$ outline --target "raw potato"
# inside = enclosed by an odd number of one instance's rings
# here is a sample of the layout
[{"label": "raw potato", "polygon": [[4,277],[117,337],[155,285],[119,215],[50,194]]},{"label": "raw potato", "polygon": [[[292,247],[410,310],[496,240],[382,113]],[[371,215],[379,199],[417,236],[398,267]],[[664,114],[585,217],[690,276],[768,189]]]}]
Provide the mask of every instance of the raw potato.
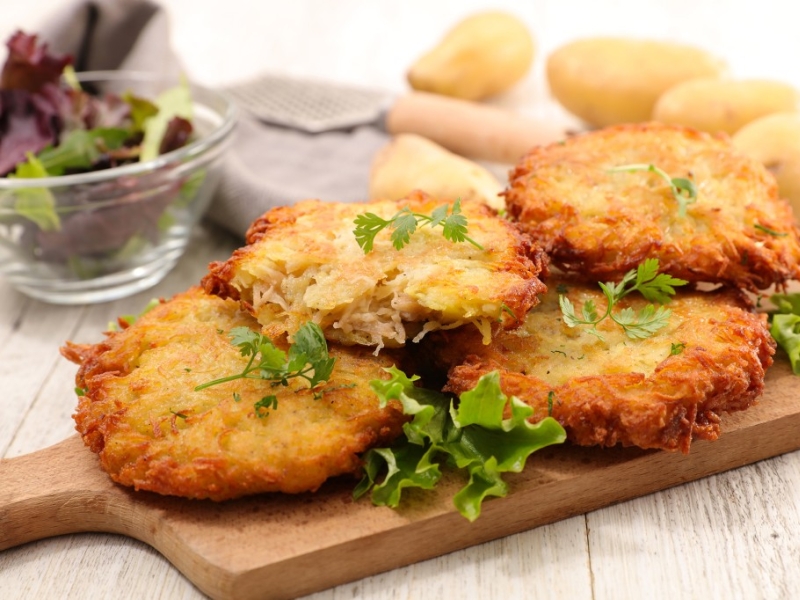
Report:
[{"label": "raw potato", "polygon": [[695,78],[721,76],[725,68],[725,62],[699,48],[667,42],[621,38],[585,38],[567,44],[554,51],[548,58],[546,67],[548,81],[553,95],[566,109],[592,126],[601,127],[615,124],[648,121],[658,97],[668,89],[683,81]]},{"label": "raw potato", "polygon": [[421,189],[433,196],[443,198],[481,201],[496,209],[504,208],[503,199],[499,195],[503,188],[499,181],[485,168],[471,161],[450,152],[426,138],[413,134],[402,134],[397,136],[377,154],[372,164],[369,194],[371,200],[386,199],[394,200],[408,196],[412,190]]},{"label": "raw potato", "polygon": [[413,89],[470,100],[478,100],[498,94],[510,88],[527,74],[533,62],[535,43],[525,24],[514,16],[503,12],[490,11],[476,14],[466,18],[449,31],[437,46],[417,60],[408,73],[408,81]]},{"label": "raw potato", "polygon": [[755,120],[738,131],[732,138],[734,145],[753,158],[763,163],[773,174],[777,180],[781,196],[789,201],[792,206],[795,215],[800,215],[800,112],[785,112],[769,115]]},{"label": "raw potato", "polygon": [[747,124],[760,117],[778,112],[795,110],[798,104],[798,91],[791,85],[777,81],[759,80],[736,80],[709,78],[704,78],[681,83],[669,89],[658,99],[652,114],[653,119],[662,123],[688,126],[712,133],[722,132],[733,134]]}]

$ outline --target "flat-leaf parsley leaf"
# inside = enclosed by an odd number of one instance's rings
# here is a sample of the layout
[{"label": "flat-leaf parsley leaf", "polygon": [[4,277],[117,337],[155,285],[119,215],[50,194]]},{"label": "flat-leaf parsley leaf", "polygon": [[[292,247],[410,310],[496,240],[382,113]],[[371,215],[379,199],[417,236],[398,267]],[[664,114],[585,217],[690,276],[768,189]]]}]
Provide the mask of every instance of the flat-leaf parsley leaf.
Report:
[{"label": "flat-leaf parsley leaf", "polygon": [[442,226],[445,239],[455,242],[468,242],[477,248],[482,249],[481,245],[467,235],[467,219],[461,212],[461,202],[457,199],[451,210],[447,204],[440,206],[433,210],[430,216],[412,211],[406,206],[389,219],[384,219],[378,215],[370,212],[358,215],[354,221],[356,226],[353,232],[357,242],[366,254],[372,251],[376,235],[385,228],[393,229],[390,238],[395,249],[399,250],[409,243],[411,235],[415,233],[418,227],[425,226],[433,227]]},{"label": "flat-leaf parsley leaf", "polygon": [[600,339],[604,339],[597,329],[597,325],[606,318],[610,318],[623,328],[627,336],[633,339],[640,339],[649,337],[667,324],[671,311],[661,306],[657,308],[652,304],[647,305],[637,313],[632,308],[625,308],[614,313],[613,308],[623,297],[637,290],[648,300],[661,304],[668,303],[675,292],[675,287],[685,285],[687,281],[673,277],[667,274],[658,273],[658,259],[647,259],[635,269],[627,272],[619,283],[610,282],[598,283],[607,300],[606,311],[600,316],[593,301],[588,299],[583,305],[580,317],[576,314],[574,306],[565,294],[559,295],[559,303],[565,324],[571,327],[586,325],[592,326],[589,332]]},{"label": "flat-leaf parsley leaf", "polygon": [[[306,379],[311,389],[330,378],[336,359],[329,356],[326,341],[322,331],[318,325],[309,322],[303,325],[294,336],[294,342],[286,352],[275,346],[270,339],[258,332],[245,327],[236,327],[230,330],[229,335],[232,344],[238,347],[242,356],[250,358],[242,372],[213,380],[196,386],[194,391],[199,391],[215,385],[240,379],[258,379],[270,381],[275,385],[288,385],[288,380],[294,378]],[[270,395],[263,398],[254,404],[258,416],[268,416],[267,408],[278,409],[277,397]],[[237,402],[242,398],[234,391],[234,398]]]}]

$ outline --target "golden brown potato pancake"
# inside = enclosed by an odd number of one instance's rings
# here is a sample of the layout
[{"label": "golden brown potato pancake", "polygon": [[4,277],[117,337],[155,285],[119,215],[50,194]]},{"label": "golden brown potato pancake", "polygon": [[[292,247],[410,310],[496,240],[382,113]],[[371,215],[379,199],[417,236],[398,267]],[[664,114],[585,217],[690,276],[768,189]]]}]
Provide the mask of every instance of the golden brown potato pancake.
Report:
[{"label": "golden brown potato pancake", "polygon": [[[197,385],[242,371],[248,359],[231,342],[227,332],[236,326],[258,327],[257,323],[234,302],[207,295],[196,287],[152,309],[130,327],[108,335],[106,341],[93,345],[68,344],[61,350],[67,358],[81,365],[76,378],[77,386],[85,390],[74,418],[85,443],[100,456],[102,466],[118,483],[168,495],[223,500],[256,493],[276,491],[294,493],[317,489],[328,477],[360,471],[359,454],[375,444],[386,444],[399,435],[405,418],[399,404],[381,409],[368,381],[388,375],[381,369],[392,365],[388,356],[377,357],[360,349],[332,347],[328,350],[337,360],[329,382],[311,391],[306,382],[291,378],[289,387],[274,387],[269,381],[242,379],[195,391]],[[257,416],[254,406],[262,397],[275,394],[279,404],[265,416]]]},{"label": "golden brown potato pancake", "polygon": [[[693,437],[712,440],[719,436],[720,412],[744,410],[754,403],[763,390],[765,370],[771,365],[775,345],[766,326],[765,315],[754,314],[744,296],[737,292],[681,292],[667,306],[672,311],[667,325],[647,339],[629,339],[620,326],[607,318],[597,326],[603,340],[588,332],[585,326],[570,328],[564,323],[558,300],[559,290],[564,291],[580,315],[583,304],[591,298],[602,316],[607,304],[598,286],[552,281],[541,305],[529,313],[522,328],[500,334],[486,347],[468,330],[441,332],[426,340],[427,352],[444,367],[451,366],[447,389],[457,393],[473,388],[480,376],[497,368],[505,394],[515,395],[534,408],[534,421],[546,416],[552,404],[552,415],[564,426],[571,441],[580,445],[612,446],[616,444],[688,452]],[[642,297],[625,297],[613,310],[629,306],[638,312],[647,302]]]},{"label": "golden brown potato pancake", "polygon": [[443,238],[441,227],[419,227],[400,251],[392,246],[388,229],[377,234],[372,252],[365,254],[354,236],[355,217],[370,212],[388,220],[406,206],[415,212],[428,215],[443,202],[417,191],[403,199],[351,204],[329,203],[313,200],[271,210],[254,222],[247,235],[247,246],[236,251],[227,262],[212,263],[203,284],[207,292],[242,300],[252,311],[269,337],[292,336],[304,322],[312,321],[320,325],[328,339],[347,344],[399,347],[411,338],[419,339],[431,330],[475,324],[487,343],[496,324],[512,328],[538,300],[536,296],[546,289],[537,276],[545,266],[545,256],[526,235],[481,202],[463,202],[462,212],[468,220],[468,235],[482,245],[482,250],[467,242],[454,242]]},{"label": "golden brown potato pancake", "polygon": [[[723,283],[754,290],[800,277],[800,240],[790,205],[779,197],[775,180],[760,163],[736,151],[726,137],[716,137],[682,127],[650,123],[612,127],[578,135],[559,143],[533,149],[511,172],[509,189],[504,192],[510,215],[549,253],[555,266],[595,281],[617,279],[647,258],[659,258],[662,272],[694,282]],[[636,165],[655,165],[671,178],[687,178],[697,186],[697,201],[688,205],[683,218],[668,181],[651,171],[610,171],[615,168]]]}]

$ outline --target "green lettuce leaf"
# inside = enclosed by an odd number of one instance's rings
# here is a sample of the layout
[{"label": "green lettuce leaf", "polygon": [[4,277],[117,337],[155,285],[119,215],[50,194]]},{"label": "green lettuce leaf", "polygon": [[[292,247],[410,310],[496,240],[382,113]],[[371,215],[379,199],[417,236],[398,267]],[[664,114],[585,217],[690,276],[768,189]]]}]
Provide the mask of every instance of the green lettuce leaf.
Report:
[{"label": "green lettuce leaf", "polygon": [[[563,442],[566,436],[562,427],[550,416],[535,425],[527,421],[533,410],[514,396],[510,398],[501,392],[497,371],[483,376],[474,389],[461,395],[457,409],[450,396],[414,386],[419,377],[409,377],[394,367],[390,369],[391,379],[374,381],[370,383],[384,407],[389,400],[399,400],[405,413],[414,416],[404,427],[405,438],[401,438],[393,447],[370,450],[365,456],[365,475],[354,491],[354,497],[359,498],[371,490],[373,504],[397,507],[401,500],[402,490],[406,488],[432,489],[441,477],[440,464],[445,461],[452,466],[469,473],[469,482],[454,496],[453,503],[462,515],[473,522],[480,514],[483,500],[490,496],[502,497],[508,493],[508,487],[501,477],[504,472],[521,472],[530,453],[546,446]],[[511,417],[503,418],[507,411]],[[385,472],[382,481],[378,476]]]},{"label": "green lettuce leaf", "polygon": [[[31,187],[15,190],[15,211],[20,215],[32,221],[44,231],[52,231],[61,229],[61,222],[58,214],[55,209],[55,198],[49,189],[41,187]],[[39,159],[29,152],[25,162],[18,164],[14,174],[9,175],[9,178],[34,179],[48,177],[49,174]]]},{"label": "green lettuce leaf", "polygon": [[192,121],[193,108],[189,84],[184,79],[182,83],[159,94],[154,103],[158,109],[157,113],[144,120],[144,135],[141,146],[140,159],[143,162],[156,158],[159,153],[159,148],[170,121],[175,117],[180,117]]},{"label": "green lettuce leaf", "polygon": [[787,354],[794,374],[800,376],[800,292],[790,294],[774,294],[769,299],[778,309],[770,314],[770,333],[777,343]]},{"label": "green lettuce leaf", "polygon": [[119,128],[97,128],[89,130],[76,129],[69,132],[58,146],[45,148],[37,156],[48,175],[58,176],[63,174],[66,169],[90,169],[100,158],[104,151],[118,149],[130,137],[130,133],[127,129]]}]

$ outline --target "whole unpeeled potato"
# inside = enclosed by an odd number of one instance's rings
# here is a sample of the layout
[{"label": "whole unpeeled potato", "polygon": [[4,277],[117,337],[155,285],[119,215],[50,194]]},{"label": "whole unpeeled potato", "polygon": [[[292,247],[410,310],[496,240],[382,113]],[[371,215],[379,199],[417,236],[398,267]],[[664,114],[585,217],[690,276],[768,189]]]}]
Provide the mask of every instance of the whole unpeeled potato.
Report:
[{"label": "whole unpeeled potato", "polygon": [[703,78],[680,83],[667,90],[657,101],[652,114],[654,120],[669,124],[684,125],[712,133],[721,132],[733,134],[746,124],[758,118],[772,113],[796,110],[800,97],[793,86],[782,82],[765,80],[739,80],[708,78]]},{"label": "whole unpeeled potato", "polygon": [[524,23],[514,15],[497,11],[487,11],[470,16],[460,22],[431,50],[418,59],[411,67],[407,75],[410,86],[414,89],[470,100],[478,100],[498,94],[510,88],[527,74],[533,62],[535,47],[533,37]]},{"label": "whole unpeeled potato", "polygon": [[498,195],[504,187],[485,167],[452,153],[426,138],[413,134],[396,135],[376,156],[371,169],[369,191],[370,199],[396,199],[406,197],[412,190],[421,189],[434,196],[446,199],[456,199],[482,201],[496,209],[504,208],[504,200]]},{"label": "whole unpeeled potato", "polygon": [[600,37],[579,39],[556,49],[548,58],[546,68],[549,85],[554,96],[566,109],[592,126],[601,127],[620,123],[650,121],[654,105],[661,94],[678,83],[694,78],[721,76],[726,67],[725,62],[700,48],[669,42],[625,38]]},{"label": "whole unpeeled potato", "polygon": [[762,117],[753,121],[739,130],[732,138],[733,144],[742,151],[763,163],[775,176],[781,196],[790,202],[796,216],[800,218],[800,112],[782,112]]}]

